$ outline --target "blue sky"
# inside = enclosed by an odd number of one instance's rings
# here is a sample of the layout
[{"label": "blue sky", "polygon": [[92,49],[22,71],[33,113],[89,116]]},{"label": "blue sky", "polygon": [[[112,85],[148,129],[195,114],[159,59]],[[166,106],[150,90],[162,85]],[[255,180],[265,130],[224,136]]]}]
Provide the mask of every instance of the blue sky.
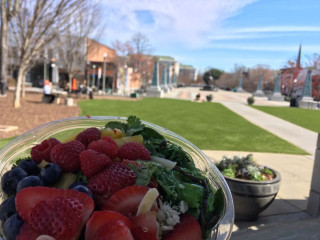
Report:
[{"label": "blue sky", "polygon": [[320,53],[320,0],[206,0],[103,0],[102,10],[106,25],[101,42],[109,45],[116,40],[123,41],[130,40],[132,35],[137,32],[141,32],[149,38],[155,55],[168,55],[173,57],[181,63],[192,65],[201,71],[209,67],[213,67],[232,72],[235,64],[253,67],[259,64],[269,65],[273,69],[278,69],[284,66],[288,60],[297,59],[299,44],[302,43],[302,60],[306,65],[309,57],[316,53]]}]

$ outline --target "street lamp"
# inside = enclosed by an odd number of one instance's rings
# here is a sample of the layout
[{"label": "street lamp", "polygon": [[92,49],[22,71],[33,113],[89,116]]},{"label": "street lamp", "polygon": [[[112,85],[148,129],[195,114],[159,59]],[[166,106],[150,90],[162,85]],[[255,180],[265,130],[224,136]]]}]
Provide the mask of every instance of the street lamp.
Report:
[{"label": "street lamp", "polygon": [[95,70],[96,66],[94,63],[93,68],[93,75],[92,73],[93,78],[92,81],[93,81],[92,85],[94,88],[95,84]]},{"label": "street lamp", "polygon": [[90,80],[90,72],[89,74],[90,70],[90,62],[88,59],[87,64],[87,84],[86,84],[88,89],[89,85],[90,86],[89,82]]},{"label": "street lamp", "polygon": [[105,94],[105,85],[106,71],[106,63],[107,53],[104,53],[103,68],[103,84],[102,89],[103,87],[102,91],[103,89],[103,94]]}]

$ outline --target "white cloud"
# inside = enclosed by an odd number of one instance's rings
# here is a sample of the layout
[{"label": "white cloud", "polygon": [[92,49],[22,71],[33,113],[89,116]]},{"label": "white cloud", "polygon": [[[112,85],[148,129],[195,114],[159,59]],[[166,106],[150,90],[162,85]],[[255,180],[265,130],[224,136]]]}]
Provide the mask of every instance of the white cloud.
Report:
[{"label": "white cloud", "polygon": [[[297,45],[279,44],[275,45],[267,44],[263,45],[253,44],[239,44],[241,43],[235,44],[218,44],[214,43],[210,45],[210,48],[215,49],[228,49],[239,50],[260,51],[264,51],[285,52],[296,52],[298,51],[298,47]],[[302,51],[305,53],[309,53],[320,52],[320,46],[319,44],[311,45],[313,44],[303,45],[302,43]]]},{"label": "white cloud", "polygon": [[312,26],[260,26],[262,27],[241,28],[237,28],[221,29],[212,35],[208,37],[212,40],[223,40],[244,39],[252,39],[271,38],[289,36],[294,36],[308,32],[319,33],[320,31],[320,27]]},{"label": "white cloud", "polygon": [[[148,36],[153,44],[162,44],[166,45],[175,43],[184,44],[194,47],[198,47],[202,46],[209,41],[208,36],[219,28],[223,20],[238,13],[244,6],[256,1],[256,0],[189,0],[102,0],[104,9],[102,10],[107,19],[106,39],[117,39],[122,41],[130,39],[133,34],[139,31]],[[153,24],[144,24],[136,17],[136,11],[148,11],[154,20]]]}]

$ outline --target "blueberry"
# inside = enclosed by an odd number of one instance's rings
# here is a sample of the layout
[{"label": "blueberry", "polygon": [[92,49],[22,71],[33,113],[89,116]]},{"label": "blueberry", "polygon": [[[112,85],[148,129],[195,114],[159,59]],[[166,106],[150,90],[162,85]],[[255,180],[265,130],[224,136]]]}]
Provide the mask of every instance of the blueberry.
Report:
[{"label": "blueberry", "polygon": [[26,171],[28,175],[38,175],[40,171],[39,167],[38,166],[37,167],[38,163],[34,161],[30,158],[26,159],[22,161],[18,164],[18,167],[21,168]]},{"label": "blueberry", "polygon": [[0,220],[3,222],[8,218],[14,214],[16,213],[15,202],[15,198],[16,197],[12,196],[3,201],[0,206]]},{"label": "blueberry", "polygon": [[62,170],[60,166],[54,163],[50,163],[47,165],[41,170],[40,175],[40,176],[42,180],[45,185],[52,185],[58,182],[62,175]]},{"label": "blueberry", "polygon": [[92,198],[93,198],[93,196],[91,192],[86,186],[82,185],[78,185],[74,186],[73,188],[70,188],[79,192],[85,193],[86,194]]},{"label": "blueberry", "polygon": [[3,175],[1,181],[1,185],[3,192],[9,195],[15,194],[16,192],[17,185],[20,180],[24,178],[28,175],[23,169],[19,168],[14,168],[7,172]]},{"label": "blueberry", "polygon": [[3,232],[7,240],[15,240],[17,235],[19,234],[20,229],[24,222],[23,221],[18,215],[17,212],[10,217],[2,224]]},{"label": "blueberry", "polygon": [[86,186],[87,185],[83,182],[74,182],[74,183],[70,185],[69,189],[73,189],[75,186],[82,185]]},{"label": "blueberry", "polygon": [[28,187],[43,186],[43,184],[41,180],[38,176],[28,176],[19,181],[18,186],[17,184],[17,189],[16,191],[18,192],[24,188]]}]

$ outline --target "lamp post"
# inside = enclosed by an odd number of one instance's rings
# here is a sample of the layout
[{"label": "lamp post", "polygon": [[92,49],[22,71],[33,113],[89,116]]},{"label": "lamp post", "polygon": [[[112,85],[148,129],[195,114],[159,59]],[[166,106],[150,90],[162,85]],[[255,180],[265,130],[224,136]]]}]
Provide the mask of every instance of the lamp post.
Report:
[{"label": "lamp post", "polygon": [[44,51],[44,80],[43,78],[44,82],[47,78],[47,60],[48,56],[47,52],[47,48],[45,48]]},{"label": "lamp post", "polygon": [[90,62],[88,59],[87,64],[87,84],[86,84],[88,89],[89,85],[90,86],[89,82],[90,80],[90,72],[89,74],[90,70]]},{"label": "lamp post", "polygon": [[51,80],[54,85],[56,82],[56,77],[55,70],[56,64],[56,60],[57,59],[53,58],[51,60],[51,69],[52,67],[51,76]]},{"label": "lamp post", "polygon": [[92,82],[92,86],[95,87],[95,70],[96,66],[94,63],[93,67],[93,71],[92,78],[93,76]]},{"label": "lamp post", "polygon": [[105,82],[106,78],[105,80],[106,76],[106,63],[107,53],[104,54],[103,69],[103,87],[102,85],[103,94],[105,94]]}]

